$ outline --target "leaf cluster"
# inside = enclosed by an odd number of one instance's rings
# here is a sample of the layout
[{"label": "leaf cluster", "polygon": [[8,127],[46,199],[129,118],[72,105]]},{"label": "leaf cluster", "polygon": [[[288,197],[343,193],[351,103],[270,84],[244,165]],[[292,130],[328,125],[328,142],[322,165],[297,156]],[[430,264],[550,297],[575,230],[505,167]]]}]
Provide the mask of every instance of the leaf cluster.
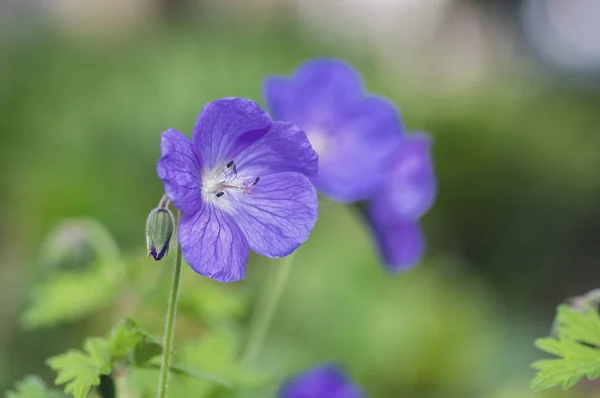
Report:
[{"label": "leaf cluster", "polygon": [[550,337],[536,340],[535,346],[544,351],[559,357],[554,359],[545,359],[534,362],[531,366],[539,370],[531,384],[531,388],[537,391],[557,386],[567,389],[572,387],[584,377],[592,380],[600,377],[600,317],[594,307],[580,308],[573,308],[567,305],[561,305],[558,309],[555,322],[556,330],[556,338]]},{"label": "leaf cluster", "polygon": [[93,388],[100,384],[101,376],[111,375],[115,369],[131,365],[144,366],[154,357],[162,352],[162,345],[142,329],[138,327],[134,321],[126,319],[113,329],[108,338],[91,337],[85,341],[83,350],[70,350],[66,353],[55,356],[47,360],[48,366],[58,373],[55,383],[58,385],[65,384],[65,392],[77,398],[85,398]]},{"label": "leaf cluster", "polygon": [[[115,327],[107,338],[93,337],[85,341],[83,350],[71,350],[48,359],[47,363],[57,374],[55,384],[60,385],[65,384],[64,391],[75,398],[85,398],[95,388],[101,385],[102,377],[112,377],[131,369],[148,370],[154,372],[160,368],[157,358],[163,351],[162,344],[140,327],[132,319],[126,319]],[[190,367],[175,364],[170,367],[171,374],[183,376],[226,390],[231,390],[233,386],[216,375]],[[8,398],[21,398],[20,395]],[[153,375],[152,380],[157,380]]]}]

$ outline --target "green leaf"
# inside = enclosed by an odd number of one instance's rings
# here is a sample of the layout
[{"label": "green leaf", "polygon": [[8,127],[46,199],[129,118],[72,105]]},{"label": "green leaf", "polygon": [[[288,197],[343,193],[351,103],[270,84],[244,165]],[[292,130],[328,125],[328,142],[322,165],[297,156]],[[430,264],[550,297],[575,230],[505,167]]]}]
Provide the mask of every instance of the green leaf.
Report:
[{"label": "green leaf", "polygon": [[77,350],[71,350],[64,354],[50,358],[47,362],[50,367],[59,373],[54,383],[59,384],[66,384],[65,392],[74,394],[75,398],[86,397],[91,389],[100,384],[100,376],[110,374],[115,363],[122,360],[121,364],[143,366],[151,359],[162,352],[162,345],[147,332],[140,328],[132,319],[125,319],[114,328],[107,339],[93,338],[86,340],[84,347],[85,352]]},{"label": "green leaf", "polygon": [[162,343],[157,340],[146,331],[140,328],[134,324],[137,328],[138,332],[142,336],[138,343],[134,349],[134,363],[139,366],[143,366],[145,364],[153,358],[162,353],[163,349]]},{"label": "green leaf", "polygon": [[53,357],[47,360],[48,366],[58,373],[55,384],[66,384],[64,391],[68,394],[72,394],[75,398],[85,398],[93,387],[99,385],[101,375],[107,375],[111,373],[111,359],[108,344],[106,340],[99,338],[91,338],[86,340],[84,347],[84,352],[77,350],[71,350],[64,354]]},{"label": "green leaf", "polygon": [[5,394],[5,398],[64,398],[65,396],[60,392],[53,390],[49,390],[43,381],[38,376],[27,376],[26,378],[16,384],[16,391],[10,391]]},{"label": "green leaf", "polygon": [[131,353],[135,364],[141,366],[162,352],[162,345],[147,332],[139,327],[134,321],[128,318],[123,321],[113,330],[109,339],[109,351],[113,360],[120,359],[127,356]]},{"label": "green leaf", "polygon": [[559,327],[557,331],[559,338],[583,342],[600,347],[600,318],[595,310],[591,308],[578,311],[573,309],[567,305],[561,305],[558,310],[557,321]]},{"label": "green leaf", "polygon": [[134,363],[138,366],[142,366],[148,362],[156,356],[161,354],[163,350],[162,345],[156,340],[150,336],[143,336],[142,340],[137,345],[134,350]]},{"label": "green leaf", "polygon": [[573,386],[584,377],[592,380],[600,376],[600,326],[600,318],[594,308],[574,309],[566,305],[559,307],[555,323],[557,327],[557,338],[544,338],[536,340],[535,347],[561,358],[541,360],[534,363],[530,366],[539,370],[531,384],[531,388],[537,391],[557,386],[567,389]]},{"label": "green leaf", "polygon": [[135,348],[143,337],[143,336],[136,324],[131,319],[126,319],[113,329],[108,341],[110,354],[113,359],[120,358],[126,356],[131,350]]},{"label": "green leaf", "polygon": [[30,302],[21,319],[22,324],[27,328],[31,329],[46,326],[50,326],[77,319],[110,306],[117,296],[118,290],[116,283],[112,278],[107,277],[106,272],[95,269],[78,272],[72,271],[64,271],[53,274],[46,280],[32,287]]}]

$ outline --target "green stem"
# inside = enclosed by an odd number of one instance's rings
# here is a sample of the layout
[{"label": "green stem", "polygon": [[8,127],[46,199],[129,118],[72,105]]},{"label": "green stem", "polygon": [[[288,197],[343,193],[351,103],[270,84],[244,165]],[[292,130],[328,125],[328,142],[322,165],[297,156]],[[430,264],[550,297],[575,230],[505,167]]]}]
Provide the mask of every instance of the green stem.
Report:
[{"label": "green stem", "polygon": [[269,328],[291,271],[293,266],[293,254],[283,258],[282,264],[280,264],[272,282],[268,285],[263,294],[259,299],[258,304],[255,310],[251,324],[248,341],[242,357],[246,363],[250,363],[254,361],[259,353],[264,343]]},{"label": "green stem", "polygon": [[[176,254],[174,267],[172,284],[170,294],[165,329],[163,347],[163,353],[160,371],[160,375],[157,398],[166,398],[167,394],[168,378],[171,359],[176,315],[179,292],[182,267],[181,254],[181,248],[177,236],[176,245]],[[177,227],[180,221],[181,213],[178,213]]]}]

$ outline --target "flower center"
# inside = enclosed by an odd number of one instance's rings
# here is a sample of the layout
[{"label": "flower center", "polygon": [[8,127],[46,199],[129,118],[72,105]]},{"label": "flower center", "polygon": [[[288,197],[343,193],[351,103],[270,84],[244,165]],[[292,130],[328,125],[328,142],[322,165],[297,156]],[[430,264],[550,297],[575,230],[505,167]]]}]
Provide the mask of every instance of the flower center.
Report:
[{"label": "flower center", "polygon": [[316,130],[308,131],[306,133],[309,141],[314,150],[317,154],[322,155],[328,146],[328,141],[326,136],[323,132]]},{"label": "flower center", "polygon": [[202,183],[202,196],[205,201],[212,201],[218,198],[221,198],[226,195],[231,196],[239,192],[244,196],[248,196],[252,194],[252,188],[258,183],[260,178],[258,176],[249,181],[239,175],[236,163],[232,160],[224,167],[220,167],[213,170],[205,170],[203,174]]}]

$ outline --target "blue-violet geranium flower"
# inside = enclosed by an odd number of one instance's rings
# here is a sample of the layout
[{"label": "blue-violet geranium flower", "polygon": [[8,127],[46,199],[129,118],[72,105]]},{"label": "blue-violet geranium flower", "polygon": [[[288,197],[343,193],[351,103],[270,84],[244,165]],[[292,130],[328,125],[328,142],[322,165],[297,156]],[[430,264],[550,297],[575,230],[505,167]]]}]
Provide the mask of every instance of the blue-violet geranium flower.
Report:
[{"label": "blue-violet geranium flower", "polygon": [[283,385],[278,394],[278,398],[363,398],[365,396],[360,388],[356,386],[340,368],[332,364],[325,364],[310,369],[292,379]]},{"label": "blue-violet geranium flower", "polygon": [[405,270],[417,264],[423,256],[425,248],[425,240],[418,221],[432,205],[435,198],[437,186],[431,155],[431,140],[428,135],[421,133],[404,135],[403,141],[395,156],[394,162],[386,175],[386,182],[378,193],[374,195],[369,204],[368,212],[370,221],[376,236],[381,255],[387,267],[392,271],[400,271]]},{"label": "blue-violet geranium flower", "polygon": [[196,272],[222,282],[236,281],[244,277],[249,248],[263,256],[278,257],[289,255],[306,240],[316,221],[318,205],[316,190],[307,177],[317,174],[317,157],[303,131],[291,123],[275,121],[253,101],[241,98],[225,98],[208,103],[199,115],[190,140],[180,132],[170,129],[164,132],[161,139],[161,157],[158,162],[157,173],[164,183],[165,192],[182,215],[178,231],[178,237],[184,259]]},{"label": "blue-violet geranium flower", "polygon": [[382,184],[386,168],[401,139],[403,128],[398,112],[394,105],[384,98],[367,94],[364,90],[360,75],[347,63],[334,59],[311,59],[300,66],[290,78],[275,76],[268,77],[264,82],[263,93],[269,109],[274,119],[287,121],[295,124],[305,131],[314,149],[319,155],[319,174],[311,179],[321,193],[337,201],[350,202],[368,198]]}]

